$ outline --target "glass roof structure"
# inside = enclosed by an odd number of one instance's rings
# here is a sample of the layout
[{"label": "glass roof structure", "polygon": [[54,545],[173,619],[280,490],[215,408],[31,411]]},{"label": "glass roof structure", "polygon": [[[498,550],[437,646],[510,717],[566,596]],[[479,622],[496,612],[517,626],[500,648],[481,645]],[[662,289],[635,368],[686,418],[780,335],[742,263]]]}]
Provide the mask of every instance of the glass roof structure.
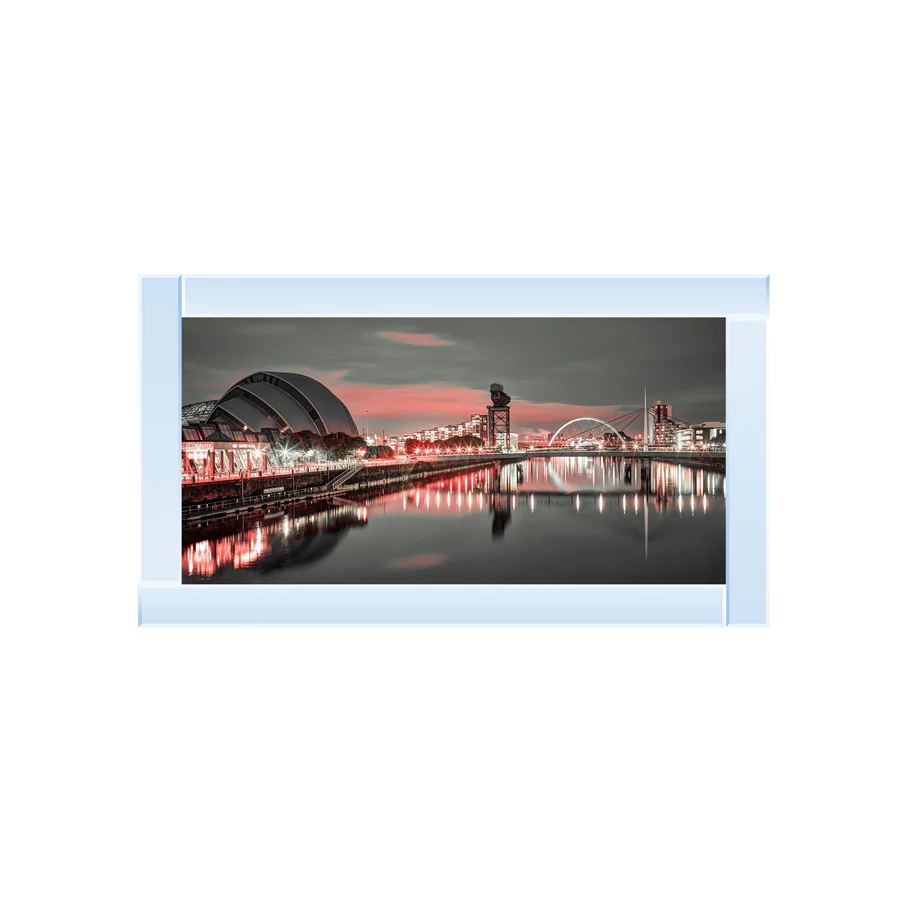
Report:
[{"label": "glass roof structure", "polygon": [[217,401],[213,400],[208,400],[186,405],[182,407],[182,425],[196,425],[205,424],[216,405]]}]

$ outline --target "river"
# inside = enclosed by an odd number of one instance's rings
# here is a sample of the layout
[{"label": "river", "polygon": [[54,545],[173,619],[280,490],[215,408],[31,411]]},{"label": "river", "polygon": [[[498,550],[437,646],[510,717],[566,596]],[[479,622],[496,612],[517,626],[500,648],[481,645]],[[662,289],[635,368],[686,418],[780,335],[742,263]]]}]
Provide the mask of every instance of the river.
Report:
[{"label": "river", "polygon": [[380,493],[292,504],[279,511],[183,531],[182,579],[185,583],[386,583],[651,584],[725,584],[725,476],[721,471],[666,462],[616,458],[572,455],[493,465],[458,475],[436,477],[386,489]]}]

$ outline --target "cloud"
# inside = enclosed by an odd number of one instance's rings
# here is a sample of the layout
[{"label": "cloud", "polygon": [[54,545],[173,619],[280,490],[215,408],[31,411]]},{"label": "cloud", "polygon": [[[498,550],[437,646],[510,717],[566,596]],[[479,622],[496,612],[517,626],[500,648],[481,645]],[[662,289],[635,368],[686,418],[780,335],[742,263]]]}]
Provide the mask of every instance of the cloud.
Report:
[{"label": "cloud", "polygon": [[395,332],[383,331],[385,332],[377,332],[379,336],[386,339],[402,343],[419,346],[444,346],[453,345],[453,341],[443,339],[428,333],[417,333]]},{"label": "cloud", "polygon": [[[359,426],[368,408],[370,423],[379,430],[384,426],[401,431],[412,431],[469,420],[473,413],[484,413],[490,400],[489,392],[446,383],[373,386],[336,380],[328,385],[349,408]],[[521,434],[551,433],[567,421],[582,416],[591,416],[608,420],[621,414],[617,407],[580,405],[563,403],[536,403],[514,397],[511,406],[513,430]]]},{"label": "cloud", "polygon": [[[473,388],[446,381],[397,384],[372,384],[355,381],[356,369],[333,369],[291,366],[286,360],[274,359],[271,371],[296,371],[322,382],[346,404],[359,428],[363,429],[368,418],[369,427],[378,433],[400,434],[469,420],[473,413],[485,413],[491,398],[486,388]],[[583,416],[598,417],[607,421],[618,419],[627,406],[528,401],[512,391],[512,430],[522,436],[549,436],[565,422]],[[213,377],[208,380],[199,380],[193,384],[199,399],[216,399],[251,370],[212,369],[204,373]],[[626,429],[630,434],[641,428],[639,424],[633,424]]]},{"label": "cloud", "polygon": [[[645,385],[651,401],[659,398],[672,405],[675,417],[691,422],[725,420],[725,331],[723,319],[496,318],[362,318],[294,317],[285,319],[185,318],[182,323],[183,403],[219,398],[224,390],[251,373],[265,370],[303,373],[322,381],[340,397],[363,427],[369,409],[369,429],[399,434],[467,419],[490,404],[488,386],[499,381],[513,397],[512,429],[519,434],[552,433],[565,421],[585,414],[609,420],[643,403]],[[626,428],[629,434],[641,429],[639,424]]]}]

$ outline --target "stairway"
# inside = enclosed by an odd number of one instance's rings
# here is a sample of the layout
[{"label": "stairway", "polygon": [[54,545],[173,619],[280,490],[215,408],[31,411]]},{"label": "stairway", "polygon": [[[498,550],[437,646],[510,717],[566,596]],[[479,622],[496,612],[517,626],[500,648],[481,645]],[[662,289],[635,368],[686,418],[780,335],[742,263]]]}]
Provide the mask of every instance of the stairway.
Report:
[{"label": "stairway", "polygon": [[360,471],[365,467],[361,463],[346,469],[334,479],[326,484],[323,488],[324,491],[332,491],[346,483]]}]

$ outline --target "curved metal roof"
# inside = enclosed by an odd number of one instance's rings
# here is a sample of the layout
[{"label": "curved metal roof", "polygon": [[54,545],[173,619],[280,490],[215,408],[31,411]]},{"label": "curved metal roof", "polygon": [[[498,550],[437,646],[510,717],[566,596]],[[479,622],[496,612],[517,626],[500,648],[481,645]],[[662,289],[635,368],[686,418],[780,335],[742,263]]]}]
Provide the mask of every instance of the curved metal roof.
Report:
[{"label": "curved metal roof", "polygon": [[326,386],[312,378],[296,373],[272,372],[255,372],[237,382],[223,394],[209,417],[209,421],[223,420],[245,425],[256,432],[267,426],[296,432],[308,430],[321,434],[343,432],[355,437],[360,435],[358,429],[346,406]]}]

